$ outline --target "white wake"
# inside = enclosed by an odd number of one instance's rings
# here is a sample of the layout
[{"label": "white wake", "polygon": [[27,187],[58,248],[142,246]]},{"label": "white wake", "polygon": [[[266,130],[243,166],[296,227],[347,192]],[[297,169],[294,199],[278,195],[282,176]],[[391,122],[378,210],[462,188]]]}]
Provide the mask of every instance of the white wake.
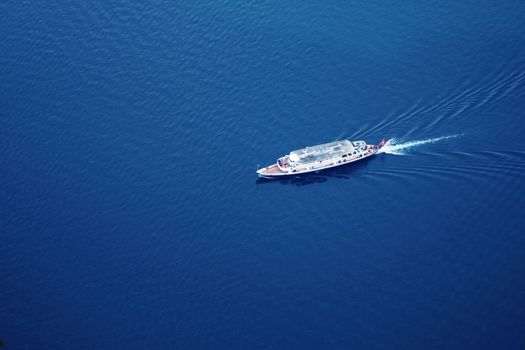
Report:
[{"label": "white wake", "polygon": [[426,139],[403,142],[395,138],[389,139],[385,145],[377,153],[384,153],[396,155],[405,155],[411,149],[418,146],[426,144],[438,142],[446,139],[455,138],[461,135],[451,135],[449,136],[445,136],[434,138],[430,138]]}]

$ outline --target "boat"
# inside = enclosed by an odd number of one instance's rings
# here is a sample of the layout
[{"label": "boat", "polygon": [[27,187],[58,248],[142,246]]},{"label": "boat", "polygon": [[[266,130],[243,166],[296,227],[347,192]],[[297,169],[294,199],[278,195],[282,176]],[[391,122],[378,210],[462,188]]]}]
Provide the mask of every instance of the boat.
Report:
[{"label": "boat", "polygon": [[364,141],[351,141],[345,139],[318,145],[310,146],[290,152],[290,153],[277,159],[276,163],[259,169],[257,169],[257,175],[262,178],[267,178],[269,179],[300,175],[319,171],[355,162],[369,157],[377,153],[381,147],[385,145],[387,141],[384,139],[377,145],[368,144]]}]

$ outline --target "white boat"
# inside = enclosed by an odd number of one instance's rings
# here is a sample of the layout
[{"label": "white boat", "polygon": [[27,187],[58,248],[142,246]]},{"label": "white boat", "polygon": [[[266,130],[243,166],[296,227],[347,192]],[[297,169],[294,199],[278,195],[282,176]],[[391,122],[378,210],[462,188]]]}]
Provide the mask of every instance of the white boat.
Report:
[{"label": "white boat", "polygon": [[379,145],[372,145],[362,141],[341,140],[323,144],[307,147],[293,151],[288,154],[277,159],[276,163],[257,170],[258,176],[264,178],[277,178],[289,176],[295,176],[303,174],[315,172],[347,164],[361,160],[371,156],[377,153],[381,147],[385,145],[387,141],[383,139]]}]

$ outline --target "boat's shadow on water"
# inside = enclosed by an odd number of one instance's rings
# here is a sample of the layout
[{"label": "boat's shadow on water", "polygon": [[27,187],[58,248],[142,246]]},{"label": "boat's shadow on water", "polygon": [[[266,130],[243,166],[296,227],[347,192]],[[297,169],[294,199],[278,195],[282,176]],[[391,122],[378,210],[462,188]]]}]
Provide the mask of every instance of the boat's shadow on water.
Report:
[{"label": "boat's shadow on water", "polygon": [[326,182],[330,179],[341,179],[350,180],[354,176],[361,174],[368,166],[369,162],[373,161],[374,157],[377,161],[377,155],[354,163],[345,165],[330,169],[322,170],[318,172],[287,177],[280,179],[273,179],[259,178],[256,180],[256,184],[267,184],[271,183],[275,184],[303,186],[318,183]]}]

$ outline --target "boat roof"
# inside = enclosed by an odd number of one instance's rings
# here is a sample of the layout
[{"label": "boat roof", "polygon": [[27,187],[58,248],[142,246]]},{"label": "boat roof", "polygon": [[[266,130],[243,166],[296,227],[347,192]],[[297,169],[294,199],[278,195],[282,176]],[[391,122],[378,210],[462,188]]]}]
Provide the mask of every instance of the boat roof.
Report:
[{"label": "boat roof", "polygon": [[347,140],[339,140],[323,144],[312,146],[307,147],[290,152],[289,158],[293,161],[309,162],[331,158],[337,155],[342,155],[342,154],[351,152],[354,150],[354,146],[351,141]]}]

